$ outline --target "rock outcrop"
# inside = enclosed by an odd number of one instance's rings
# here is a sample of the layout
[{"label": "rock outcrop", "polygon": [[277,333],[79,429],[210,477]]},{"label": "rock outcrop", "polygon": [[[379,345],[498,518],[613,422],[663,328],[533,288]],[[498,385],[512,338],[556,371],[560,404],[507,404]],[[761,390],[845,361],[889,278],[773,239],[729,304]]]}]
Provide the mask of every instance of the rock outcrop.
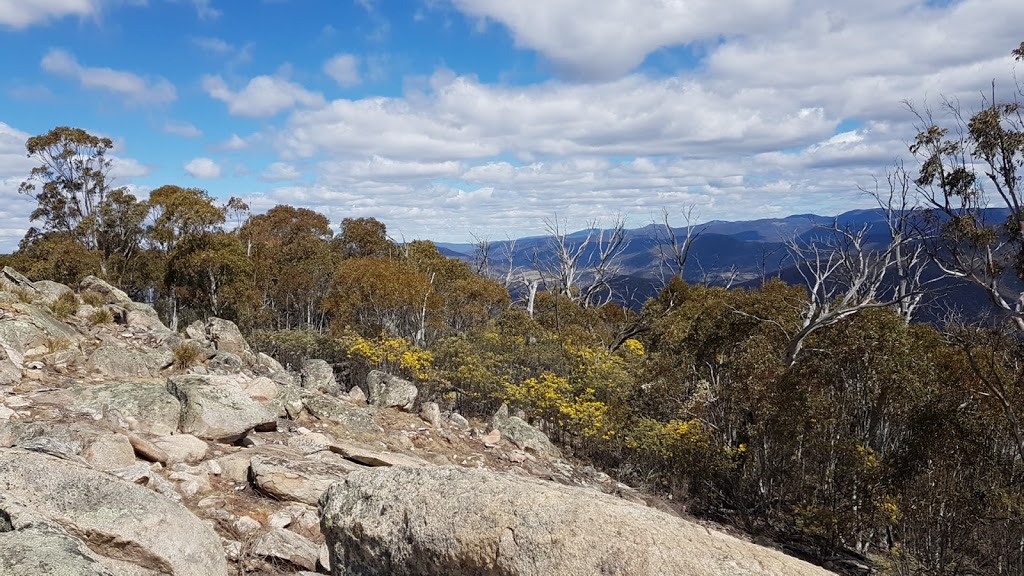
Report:
[{"label": "rock outcrop", "polygon": [[411,382],[378,370],[373,370],[367,376],[368,397],[371,404],[381,407],[394,407],[406,410],[412,410],[418,392],[417,388]]},{"label": "rock outcrop", "polygon": [[590,575],[649,576],[697,574],[708,576],[748,576],[761,575],[824,576],[827,572],[817,567],[665,513],[593,491],[485,471],[448,467],[426,468],[391,468],[352,473],[330,488],[320,501],[322,531],[326,536],[334,576],[467,576],[485,574],[508,576],[561,576]]},{"label": "rock outcrop", "polygon": [[123,573],[122,562],[138,567],[138,574],[171,574],[177,576],[227,576],[227,566],[219,539],[212,529],[183,507],[147,489],[84,466],[51,456],[17,449],[0,449],[0,510],[15,523],[33,516],[38,516],[66,531],[88,545],[93,554],[113,573]]},{"label": "rock outcrop", "polygon": [[[731,557],[738,571],[766,557],[765,572],[775,569],[776,553],[718,537],[691,540],[645,527],[653,512],[641,505],[623,512],[624,500],[598,495],[599,489],[642,504],[639,494],[594,470],[565,462],[541,431],[503,410],[490,422],[466,419],[433,402],[420,403],[415,384],[376,370],[363,382],[346,381],[359,371],[344,371],[340,382],[327,362],[314,359],[289,368],[250,347],[235,324],[217,317],[191,323],[181,334],[168,331],[152,306],[131,301],[128,295],[101,279],[89,276],[75,290],[54,282],[33,282],[9,267],[0,270],[0,575],[47,574],[126,576],[225,574],[280,576],[325,574],[332,562],[323,536],[331,537],[336,574],[559,574],[622,573],[640,565],[613,563],[619,556],[660,566],[661,558],[676,559],[684,548],[723,567]],[[582,516],[580,501],[612,510],[585,522],[564,524]],[[476,467],[553,481],[532,483],[509,476],[458,472]],[[662,555],[638,551],[642,543],[673,548]],[[326,513],[324,534],[314,506],[322,501]],[[596,549],[605,564],[587,564]],[[554,484],[590,486],[589,493]],[[660,514],[657,521],[683,522]]]}]

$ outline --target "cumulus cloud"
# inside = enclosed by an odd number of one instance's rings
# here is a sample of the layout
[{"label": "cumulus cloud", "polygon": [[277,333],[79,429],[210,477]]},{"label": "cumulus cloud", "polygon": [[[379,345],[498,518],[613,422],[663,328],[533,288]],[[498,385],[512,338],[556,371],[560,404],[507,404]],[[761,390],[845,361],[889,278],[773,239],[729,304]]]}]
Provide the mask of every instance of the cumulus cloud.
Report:
[{"label": "cumulus cloud", "polygon": [[60,49],[51,49],[44,57],[41,62],[42,69],[51,74],[67,77],[77,80],[82,88],[107,91],[124,97],[131,102],[141,104],[162,104],[172,102],[177,98],[175,86],[165,79],[159,78],[148,80],[134,73],[102,67],[83,67],[71,53]]},{"label": "cumulus cloud", "polygon": [[610,0],[598,2],[588,0],[453,0],[454,6],[471,17],[495,21],[506,27],[518,46],[538,51],[571,75],[593,79],[608,79],[624,74],[639,65],[649,53],[664,47],[677,46],[743,34],[788,21],[797,0],[735,0],[725,10],[717,0]]},{"label": "cumulus cloud", "polygon": [[268,166],[266,170],[260,175],[260,179],[267,182],[273,182],[292,181],[301,179],[303,175],[301,171],[292,164],[281,162],[274,162]]},{"label": "cumulus cloud", "polygon": [[25,28],[29,26],[68,16],[88,17],[97,14],[100,9],[100,0],[0,0],[0,25],[17,29]]},{"label": "cumulus cloud", "polygon": [[188,138],[197,138],[202,136],[202,131],[189,122],[179,121],[166,121],[162,128],[164,132],[170,134]]},{"label": "cumulus cloud", "polygon": [[187,174],[195,178],[204,179],[211,179],[220,178],[222,174],[222,167],[210,158],[198,157],[185,164],[184,169]]},{"label": "cumulus cloud", "polygon": [[278,76],[258,76],[251,79],[241,90],[233,91],[220,75],[208,75],[203,77],[202,86],[209,96],[226,103],[230,114],[235,116],[252,117],[270,117],[297,106],[319,106],[324,104],[324,99],[321,94],[307,90],[300,85]]},{"label": "cumulus cloud", "polygon": [[347,88],[355,86],[361,83],[361,79],[359,69],[359,58],[351,54],[337,54],[326,62],[323,67],[324,72],[336,82],[341,88]]}]

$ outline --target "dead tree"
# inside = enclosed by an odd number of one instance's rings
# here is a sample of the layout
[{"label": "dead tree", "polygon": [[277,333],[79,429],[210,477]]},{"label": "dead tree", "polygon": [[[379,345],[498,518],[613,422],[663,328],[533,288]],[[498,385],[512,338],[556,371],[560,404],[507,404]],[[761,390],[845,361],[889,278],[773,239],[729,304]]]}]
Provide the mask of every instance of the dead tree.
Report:
[{"label": "dead tree", "polygon": [[870,250],[866,241],[870,227],[866,225],[858,229],[844,228],[834,223],[826,235],[807,242],[792,239],[786,242],[797,271],[807,287],[808,297],[802,305],[800,329],[789,336],[785,352],[785,364],[792,367],[803,350],[808,337],[818,330],[835,324],[864,310],[894,305],[895,301],[883,294],[883,282],[894,261],[895,247],[893,243],[883,250]]},{"label": "dead tree", "polygon": [[[691,205],[680,210],[684,221],[684,227],[681,234],[670,224],[670,213],[667,208],[663,208],[662,219],[662,226],[656,226],[662,282],[666,286],[669,279],[675,276],[685,280],[685,270],[694,241],[707,229],[707,225],[698,227],[696,224],[695,205]],[[666,278],[665,270],[670,271]]]},{"label": "dead tree", "polygon": [[624,226],[624,218],[616,217],[610,229],[599,228],[599,222],[591,221],[581,236],[570,236],[566,230],[566,225],[555,219],[545,219],[545,226],[549,236],[548,255],[534,254],[534,264],[541,277],[543,284],[548,291],[564,296],[584,307],[599,307],[612,301],[616,295],[612,282],[622,274],[621,255],[629,245]]},{"label": "dead tree", "polygon": [[860,188],[874,198],[885,220],[891,240],[894,281],[894,306],[905,322],[911,323],[926,293],[927,286],[941,279],[943,274],[926,280],[924,275],[930,261],[927,245],[929,239],[927,230],[923,223],[923,213],[915,200],[911,177],[900,161],[886,175],[887,188],[883,188],[876,178],[874,189]]}]

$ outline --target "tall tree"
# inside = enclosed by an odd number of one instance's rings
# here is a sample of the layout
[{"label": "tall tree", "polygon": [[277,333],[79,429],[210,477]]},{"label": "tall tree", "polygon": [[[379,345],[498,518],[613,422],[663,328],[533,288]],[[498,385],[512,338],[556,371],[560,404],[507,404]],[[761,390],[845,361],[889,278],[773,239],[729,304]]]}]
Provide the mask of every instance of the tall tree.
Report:
[{"label": "tall tree", "polygon": [[45,134],[29,138],[26,143],[27,155],[41,163],[31,170],[29,178],[20,185],[19,192],[34,197],[38,207],[31,213],[31,220],[43,221],[43,231],[67,234],[89,250],[101,249],[99,213],[110,192],[108,177],[112,162],[106,155],[113,147],[112,139],[95,136],[80,128],[58,127]]}]

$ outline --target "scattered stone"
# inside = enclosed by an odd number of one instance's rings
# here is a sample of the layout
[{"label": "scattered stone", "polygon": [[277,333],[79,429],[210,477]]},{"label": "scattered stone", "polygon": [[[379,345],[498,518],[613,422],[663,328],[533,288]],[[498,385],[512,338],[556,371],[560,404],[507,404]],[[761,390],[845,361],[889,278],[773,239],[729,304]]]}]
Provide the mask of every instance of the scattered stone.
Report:
[{"label": "scattered stone", "polygon": [[291,437],[287,440],[287,445],[304,455],[312,454],[321,451],[328,450],[332,443],[331,439],[325,435],[320,433],[310,433]]},{"label": "scattered stone", "polygon": [[418,390],[411,382],[383,372],[378,370],[373,370],[367,376],[368,397],[371,404],[381,407],[395,407],[405,410],[411,410],[415,402]]},{"label": "scattered stone", "polygon": [[168,390],[181,401],[182,409],[179,424],[181,431],[208,440],[225,443],[231,443],[244,437],[247,433],[255,428],[276,428],[276,415],[248,397],[236,386],[223,383],[214,376],[183,375],[170,378],[168,382]]},{"label": "scattered stone", "polygon": [[134,431],[161,436],[172,434],[177,429],[182,405],[173,395],[168,392],[165,384],[153,382],[129,381],[107,383],[85,386],[76,386],[68,391],[72,398],[73,408],[94,417],[116,413],[123,421],[125,427]]},{"label": "scattered stone", "polygon": [[153,444],[167,455],[167,463],[185,462],[189,463],[201,461],[206,458],[208,447],[207,443],[200,439],[190,434],[176,434],[152,439]]},{"label": "scattered stone", "polygon": [[145,460],[152,462],[158,462],[162,464],[168,464],[170,457],[165,451],[161,449],[154,443],[136,434],[128,434],[127,436],[136,456]]},{"label": "scattered stone", "polygon": [[258,366],[264,369],[265,373],[272,374],[285,371],[284,367],[276,360],[267,354],[261,352],[256,354],[256,361]]},{"label": "scattered stone", "polygon": [[560,458],[561,454],[558,448],[553,445],[545,434],[518,417],[513,416],[504,417],[499,414],[494,415],[491,424],[493,431],[499,431],[501,435],[521,449],[531,451],[539,455],[552,458]]},{"label": "scattered stone", "polygon": [[334,374],[333,369],[326,361],[319,359],[310,359],[303,362],[301,369],[301,387],[308,389],[323,392],[329,394],[337,394],[340,390]]},{"label": "scattered stone", "polygon": [[242,515],[233,523],[233,527],[239,534],[246,535],[250,535],[262,530],[262,525],[256,520],[246,515]]},{"label": "scattered stone", "polygon": [[441,413],[440,408],[437,403],[431,402],[426,402],[421,407],[419,415],[421,419],[430,424],[435,429],[441,428]]},{"label": "scattered stone", "polygon": [[212,373],[229,375],[241,373],[243,369],[243,363],[240,357],[234,353],[223,351],[219,351],[210,358],[207,362],[207,367]]},{"label": "scattered stone", "polygon": [[379,432],[383,430],[374,420],[375,409],[371,407],[357,407],[343,401],[316,392],[304,391],[302,398],[303,405],[308,412],[315,417],[322,420],[330,420],[340,424],[350,431],[366,433]]},{"label": "scattered stone", "polygon": [[330,451],[340,455],[351,461],[370,467],[411,466],[426,466],[430,464],[419,458],[397,453],[376,451],[345,442],[335,442],[330,445]]},{"label": "scattered stone", "polygon": [[449,415],[448,419],[452,426],[462,429],[468,429],[470,425],[469,421],[459,413],[454,412]]},{"label": "scattered stone", "polygon": [[173,363],[173,352],[168,349],[146,350],[137,350],[119,346],[104,346],[97,349],[89,356],[88,363],[89,367],[108,377],[119,378],[144,377],[157,376],[163,368]]},{"label": "scattered stone", "polygon": [[251,349],[238,328],[233,322],[215,317],[209,319],[205,325],[205,335],[214,346],[217,351],[229,352],[237,355],[242,358],[249,356],[253,356]]},{"label": "scattered stone", "polygon": [[257,539],[253,547],[253,553],[260,557],[274,561],[285,561],[298,568],[310,570],[315,570],[319,552],[318,546],[307,539],[293,532],[279,528],[274,528]]},{"label": "scattered stone", "polygon": [[314,461],[257,455],[252,457],[250,467],[255,486],[268,495],[283,500],[316,505],[320,497],[329,486],[347,473],[363,468],[355,464],[345,466],[334,463],[327,463]]},{"label": "scattered stone", "polygon": [[498,430],[492,430],[492,431],[480,438],[482,443],[489,447],[493,447],[499,444],[502,438],[501,432]]},{"label": "scattered stone", "polygon": [[367,397],[363,390],[358,386],[353,386],[351,390],[349,391],[348,396],[350,402],[357,405],[363,405],[367,403]]}]

